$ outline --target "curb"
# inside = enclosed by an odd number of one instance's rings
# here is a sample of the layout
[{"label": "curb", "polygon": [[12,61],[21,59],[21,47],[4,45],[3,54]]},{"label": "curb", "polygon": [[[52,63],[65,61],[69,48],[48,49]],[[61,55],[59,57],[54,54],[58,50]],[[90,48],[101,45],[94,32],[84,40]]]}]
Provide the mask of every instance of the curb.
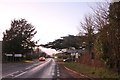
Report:
[{"label": "curb", "polygon": [[79,75],[84,77],[86,78],[93,79],[91,77],[84,75],[81,73],[75,72],[77,71],[71,70],[71,69],[64,66],[65,68],[66,69],[76,74],[80,74]]}]

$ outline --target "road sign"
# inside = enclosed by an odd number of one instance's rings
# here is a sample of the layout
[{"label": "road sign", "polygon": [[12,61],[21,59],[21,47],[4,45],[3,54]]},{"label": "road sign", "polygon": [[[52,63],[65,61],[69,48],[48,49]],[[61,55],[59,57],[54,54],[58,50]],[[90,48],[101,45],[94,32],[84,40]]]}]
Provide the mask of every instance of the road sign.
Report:
[{"label": "road sign", "polygon": [[7,56],[13,56],[13,54],[4,54]]},{"label": "road sign", "polygon": [[22,54],[15,54],[14,57],[22,57]]}]

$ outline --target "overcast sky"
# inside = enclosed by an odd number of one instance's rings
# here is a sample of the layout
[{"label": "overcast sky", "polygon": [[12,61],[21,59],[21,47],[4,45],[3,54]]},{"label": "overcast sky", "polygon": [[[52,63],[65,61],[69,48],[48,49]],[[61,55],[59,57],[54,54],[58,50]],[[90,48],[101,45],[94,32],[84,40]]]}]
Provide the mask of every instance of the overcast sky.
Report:
[{"label": "overcast sky", "polygon": [[40,44],[44,44],[59,38],[63,36],[72,35],[77,35],[79,32],[78,27],[80,27],[80,21],[82,21],[84,16],[85,15],[91,13],[92,10],[91,10],[90,6],[94,6],[96,3],[94,2],[102,1],[104,0],[0,0],[0,39],[1,41],[3,36],[2,33],[6,31],[5,30],[10,28],[11,20],[16,19],[24,18],[30,23],[36,27],[37,33],[33,39],[36,40],[40,39],[39,45]]}]

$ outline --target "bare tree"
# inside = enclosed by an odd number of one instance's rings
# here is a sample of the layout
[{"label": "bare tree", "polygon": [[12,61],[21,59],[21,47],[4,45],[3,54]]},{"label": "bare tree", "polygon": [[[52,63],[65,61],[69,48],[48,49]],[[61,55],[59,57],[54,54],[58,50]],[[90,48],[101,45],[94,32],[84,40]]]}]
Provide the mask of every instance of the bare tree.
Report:
[{"label": "bare tree", "polygon": [[84,22],[80,22],[81,26],[83,29],[84,31],[85,29],[85,33],[93,33],[94,27],[93,23],[94,25],[94,23],[92,15],[86,15],[84,18]]},{"label": "bare tree", "polygon": [[104,26],[108,24],[108,17],[109,11],[108,13],[109,7],[109,2],[102,3],[98,2],[100,3],[96,3],[96,7],[95,8],[91,7],[93,11],[93,16],[94,14],[93,18],[94,16],[94,24],[95,28],[97,31],[101,31],[101,30]]},{"label": "bare tree", "polygon": [[[86,37],[87,35],[87,45],[89,53],[90,55],[92,50],[94,39],[94,23],[93,16],[91,15],[86,15],[84,18],[84,22],[80,22],[81,26],[85,31],[86,36],[85,34]],[[92,56],[91,55],[91,57],[92,57]]]}]

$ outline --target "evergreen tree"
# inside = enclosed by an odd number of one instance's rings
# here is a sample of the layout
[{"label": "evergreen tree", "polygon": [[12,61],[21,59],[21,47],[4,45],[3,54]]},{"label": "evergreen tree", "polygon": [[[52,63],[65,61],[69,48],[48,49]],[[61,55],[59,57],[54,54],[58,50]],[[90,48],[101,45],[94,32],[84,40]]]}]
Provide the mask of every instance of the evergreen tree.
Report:
[{"label": "evergreen tree", "polygon": [[115,2],[110,4],[109,13],[108,17],[109,19],[109,24],[108,37],[108,41],[111,47],[111,51],[112,57],[111,55],[111,60],[112,66],[114,63],[114,67],[115,65],[118,69],[119,73],[120,73],[120,0],[119,2]]},{"label": "evergreen tree", "polygon": [[7,54],[11,53],[9,54],[13,53],[17,53],[15,54],[20,53],[26,53],[31,51],[34,46],[35,48],[35,43],[36,42],[32,41],[31,40],[37,32],[35,30],[34,26],[33,26],[24,19],[20,19],[18,20],[13,20],[11,23],[11,27],[10,29],[5,31],[3,34],[3,53],[7,53]]}]

